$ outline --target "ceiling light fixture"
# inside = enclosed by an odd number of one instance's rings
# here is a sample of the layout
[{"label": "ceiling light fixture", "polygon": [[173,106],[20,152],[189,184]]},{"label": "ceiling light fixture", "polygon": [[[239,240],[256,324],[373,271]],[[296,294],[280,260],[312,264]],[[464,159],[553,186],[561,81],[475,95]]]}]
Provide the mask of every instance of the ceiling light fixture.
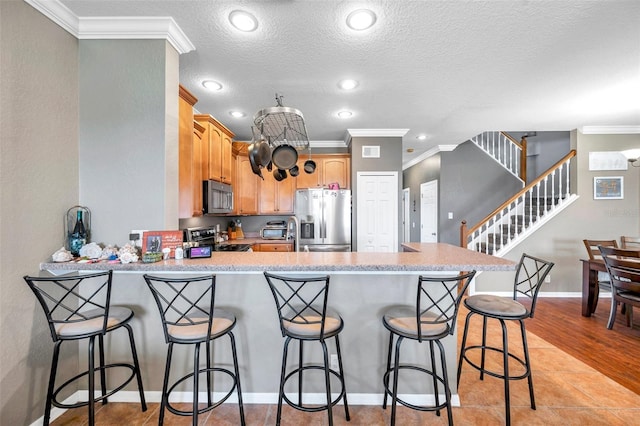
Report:
[{"label": "ceiling light fixture", "polygon": [[222,89],[223,88],[222,84],[216,81],[211,80],[207,80],[202,82],[202,85],[207,89],[213,91],[218,91]]},{"label": "ceiling light fixture", "polygon": [[346,22],[348,27],[354,30],[359,31],[365,30],[369,28],[375,24],[376,20],[376,16],[374,12],[370,10],[366,9],[361,9],[351,12],[347,17]]},{"label": "ceiling light fixture", "polygon": [[352,117],[353,113],[350,111],[344,110],[338,112],[337,115],[340,118],[348,118]]},{"label": "ceiling light fixture", "polygon": [[423,134],[419,135],[417,137],[418,140],[426,140],[427,138],[427,136]]},{"label": "ceiling light fixture", "polygon": [[233,10],[229,15],[229,20],[232,25],[237,29],[244,32],[251,32],[257,29],[258,25],[258,21],[253,15],[247,12],[239,10]]},{"label": "ceiling light fixture", "polygon": [[241,118],[245,117],[246,114],[244,112],[238,111],[230,111],[229,113],[232,117],[237,118]]},{"label": "ceiling light fixture", "polygon": [[344,90],[352,90],[357,87],[359,83],[355,80],[350,79],[346,79],[339,82],[339,87]]}]

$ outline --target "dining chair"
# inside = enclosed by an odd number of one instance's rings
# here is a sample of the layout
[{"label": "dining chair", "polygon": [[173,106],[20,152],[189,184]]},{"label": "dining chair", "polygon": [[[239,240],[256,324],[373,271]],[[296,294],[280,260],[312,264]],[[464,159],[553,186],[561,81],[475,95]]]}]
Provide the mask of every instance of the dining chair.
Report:
[{"label": "dining chair", "polygon": [[640,251],[631,249],[622,249],[607,247],[600,247],[605,264],[611,280],[612,289],[611,304],[611,309],[607,328],[612,330],[616,316],[616,307],[618,303],[624,303],[626,307],[625,313],[627,325],[631,327],[633,324],[632,318],[633,312],[633,306],[640,306]]},{"label": "dining chair", "polygon": [[[594,260],[603,259],[599,249],[600,246],[618,248],[617,240],[596,240],[584,239],[583,242],[587,251],[590,260]],[[607,291],[611,291],[611,283],[608,274],[603,272],[599,272],[594,293],[593,304],[591,307],[591,312],[595,312],[598,302],[600,289]]]},{"label": "dining chair", "polygon": [[633,249],[640,250],[640,237],[625,236],[621,236],[621,248],[626,249]]}]

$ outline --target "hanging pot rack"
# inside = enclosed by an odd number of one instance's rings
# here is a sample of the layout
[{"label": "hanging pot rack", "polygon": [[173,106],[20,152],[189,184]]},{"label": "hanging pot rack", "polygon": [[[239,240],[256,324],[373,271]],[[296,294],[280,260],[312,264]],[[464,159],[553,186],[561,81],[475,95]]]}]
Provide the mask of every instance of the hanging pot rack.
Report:
[{"label": "hanging pot rack", "polygon": [[309,148],[309,140],[303,115],[300,110],[282,105],[282,97],[276,93],[276,97],[277,106],[265,108],[257,112],[254,116],[254,124],[255,128],[259,133],[259,137],[254,130],[254,139],[262,138],[266,140],[273,149],[281,145],[289,145],[294,147],[298,150],[303,150]]}]

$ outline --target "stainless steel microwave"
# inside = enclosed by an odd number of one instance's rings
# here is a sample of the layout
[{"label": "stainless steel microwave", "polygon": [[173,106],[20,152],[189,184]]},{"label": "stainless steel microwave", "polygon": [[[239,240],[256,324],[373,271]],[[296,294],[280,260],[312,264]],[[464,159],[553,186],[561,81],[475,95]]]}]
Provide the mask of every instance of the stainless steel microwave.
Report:
[{"label": "stainless steel microwave", "polygon": [[216,214],[229,213],[233,211],[233,193],[231,185],[226,184],[210,180],[205,180],[203,183],[203,206],[204,214]]}]

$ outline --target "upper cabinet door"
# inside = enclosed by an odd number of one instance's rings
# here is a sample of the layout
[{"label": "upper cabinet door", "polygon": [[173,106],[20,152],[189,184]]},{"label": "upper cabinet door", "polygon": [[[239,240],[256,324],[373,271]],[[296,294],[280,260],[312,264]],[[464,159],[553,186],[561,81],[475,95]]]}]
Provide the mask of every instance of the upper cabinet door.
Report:
[{"label": "upper cabinet door", "polygon": [[232,132],[210,115],[206,114],[199,114],[195,116],[196,121],[206,128],[205,134],[203,137],[203,161],[207,162],[203,166],[204,173],[203,178],[231,184],[232,180],[232,139],[234,135]]},{"label": "upper cabinet door", "polygon": [[296,184],[298,189],[311,188],[323,188],[332,183],[338,183],[341,189],[350,189],[350,159],[348,155],[319,155],[311,157],[316,164],[315,172],[311,174],[307,174],[304,170],[304,163],[308,160],[308,156],[301,156],[297,164],[300,170]]}]

